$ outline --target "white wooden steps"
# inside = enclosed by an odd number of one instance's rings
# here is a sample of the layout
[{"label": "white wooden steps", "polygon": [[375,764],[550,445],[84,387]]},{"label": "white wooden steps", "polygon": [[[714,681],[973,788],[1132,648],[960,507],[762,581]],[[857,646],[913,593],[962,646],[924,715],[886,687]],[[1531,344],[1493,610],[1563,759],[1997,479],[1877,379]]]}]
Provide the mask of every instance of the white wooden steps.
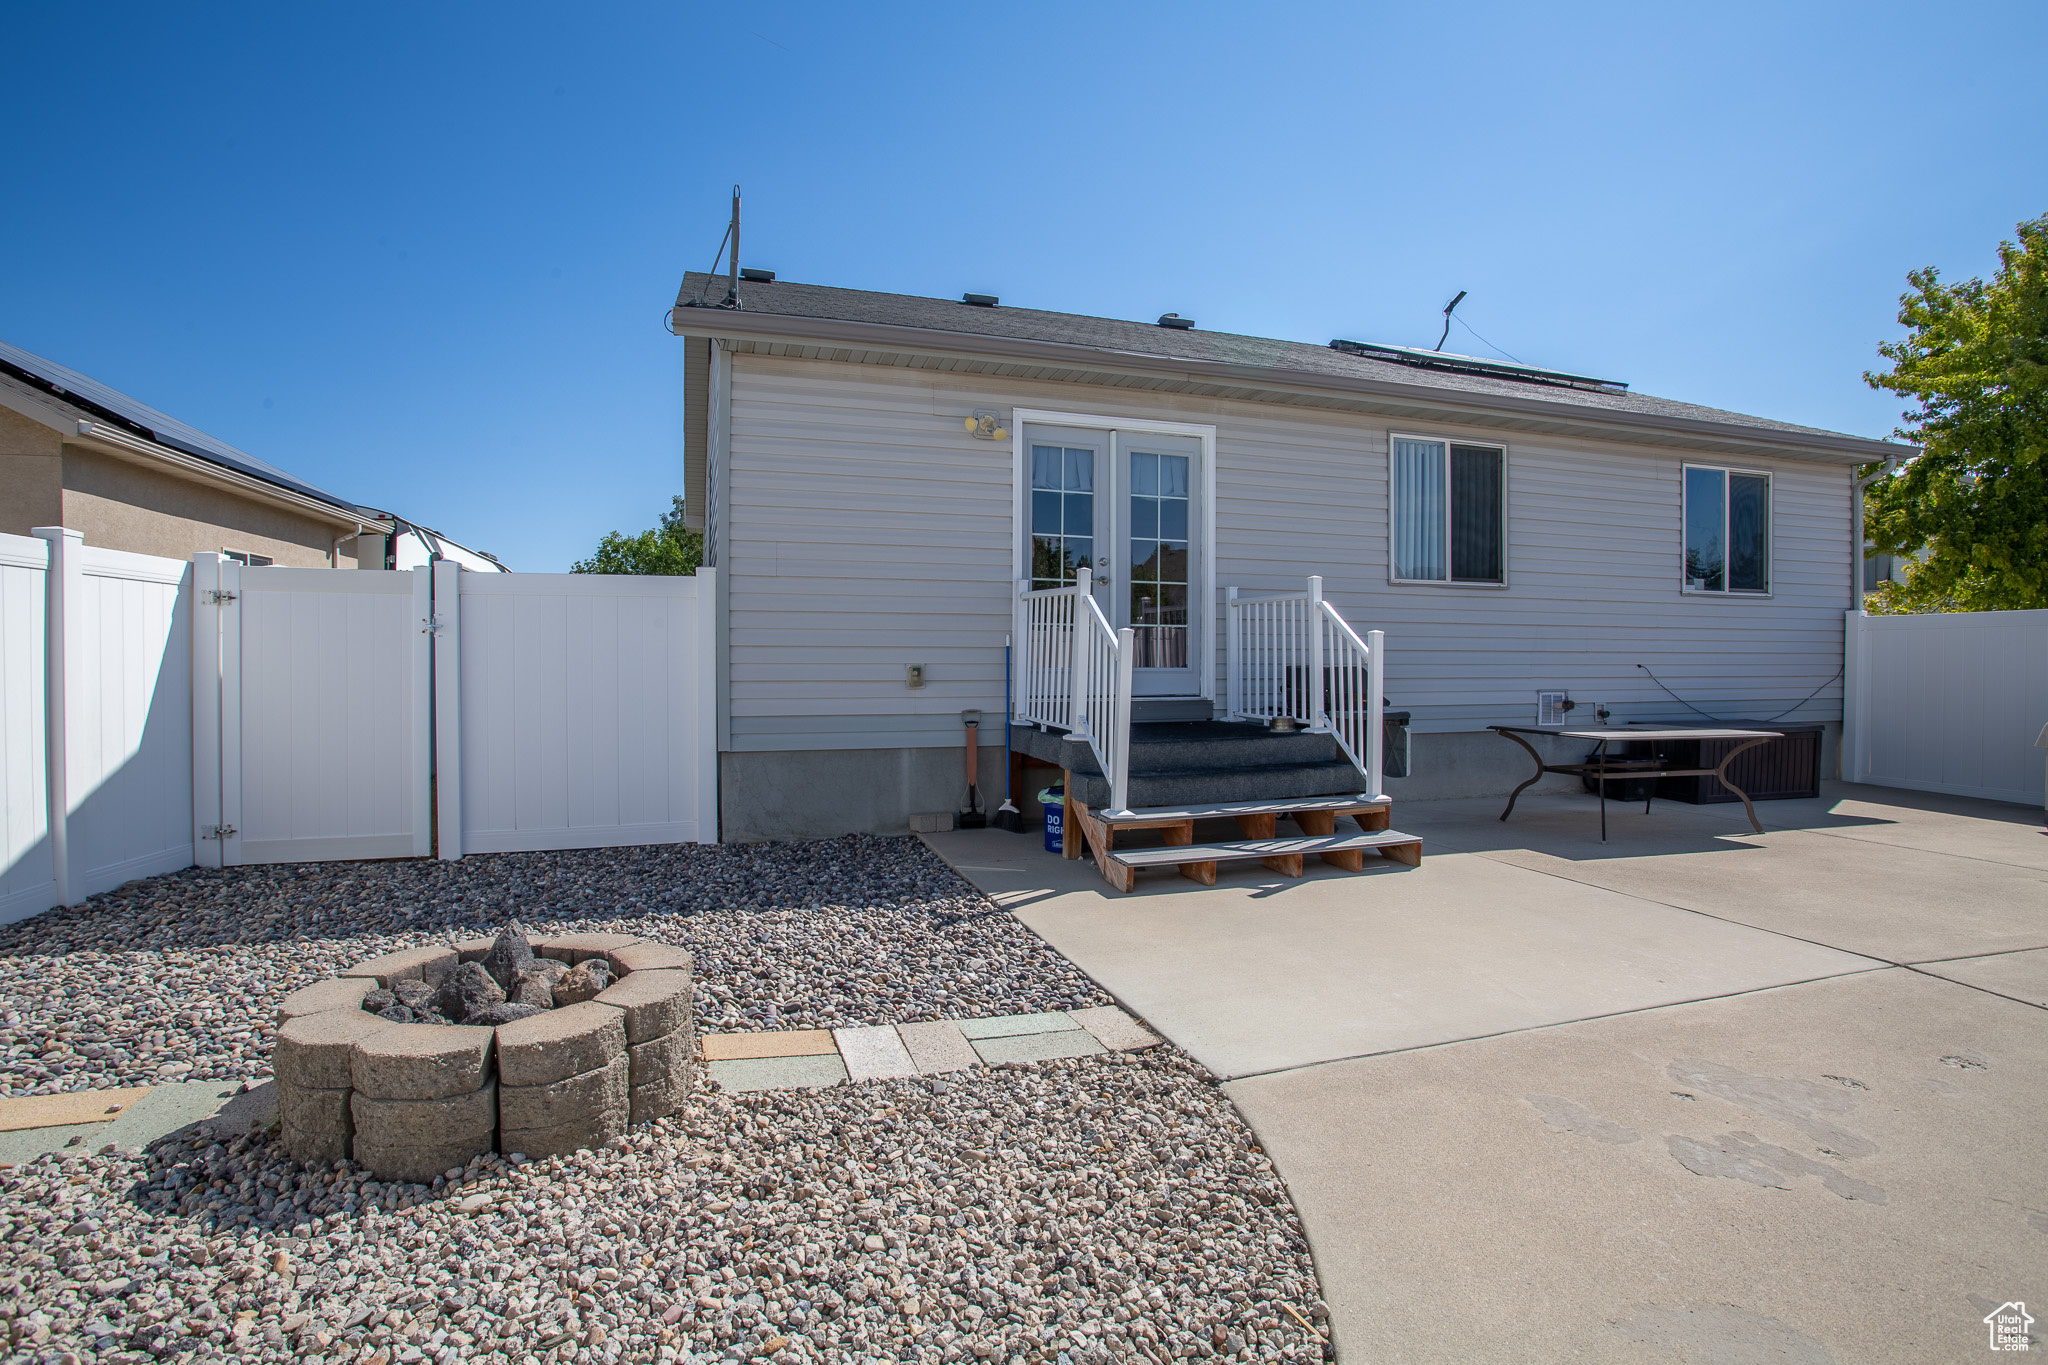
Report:
[{"label": "white wooden steps", "polygon": [[[1327,864],[1362,872],[1367,852],[1416,867],[1421,861],[1421,839],[1390,829],[1391,800],[1354,795],[1136,809],[1111,817],[1076,802],[1068,802],[1066,857],[1080,858],[1083,841],[1105,879],[1121,891],[1132,891],[1138,869],[1174,866],[1185,876],[1206,885],[1215,884],[1218,863],[1255,860],[1285,876],[1301,877],[1305,856],[1314,854]],[[1195,820],[1233,818],[1245,837],[1239,841],[1199,845],[1193,842]],[[1159,830],[1164,846],[1118,850],[1115,846],[1119,830]],[[1282,815],[1292,819],[1304,831],[1301,837],[1278,837],[1275,824]],[[1353,818],[1361,832],[1340,835],[1334,826],[1340,817]]]}]

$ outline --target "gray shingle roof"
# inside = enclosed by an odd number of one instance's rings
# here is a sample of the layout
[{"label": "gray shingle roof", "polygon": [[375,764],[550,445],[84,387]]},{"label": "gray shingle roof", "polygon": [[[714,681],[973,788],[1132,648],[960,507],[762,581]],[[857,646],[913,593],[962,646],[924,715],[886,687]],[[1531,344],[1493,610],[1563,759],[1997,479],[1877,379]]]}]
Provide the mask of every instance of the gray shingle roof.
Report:
[{"label": "gray shingle roof", "polygon": [[[1752,429],[1762,433],[1870,440],[1862,437],[1638,393],[1449,371],[1352,354],[1321,345],[1194,329],[1180,330],[1149,323],[1012,307],[982,307],[949,300],[778,281],[770,283],[740,282],[741,311],[752,317],[776,316],[906,328],[1090,348],[1107,353],[1257,367],[1297,374],[1310,383],[1319,378],[1368,380],[1476,395],[1500,396],[1608,413],[1624,421],[1631,416],[1670,418]],[[677,301],[682,313],[676,330],[688,332],[691,306],[701,291],[708,307],[718,305],[726,295],[726,276],[687,275]]]}]

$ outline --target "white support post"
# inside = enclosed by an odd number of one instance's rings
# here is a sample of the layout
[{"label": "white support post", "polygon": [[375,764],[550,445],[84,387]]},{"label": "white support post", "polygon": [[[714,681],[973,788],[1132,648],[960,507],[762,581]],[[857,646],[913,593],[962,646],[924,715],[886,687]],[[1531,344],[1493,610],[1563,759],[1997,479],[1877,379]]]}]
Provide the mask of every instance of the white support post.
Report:
[{"label": "white support post", "polygon": [[1367,632],[1365,638],[1368,649],[1366,722],[1367,796],[1377,800],[1383,793],[1384,632],[1376,629]]},{"label": "white support post", "polygon": [[700,567],[696,574],[699,669],[698,746],[697,843],[714,845],[720,841],[720,760],[718,718],[717,615],[719,569]]},{"label": "white support post", "polygon": [[462,856],[462,803],[460,637],[460,564],[443,558],[432,565],[432,596],[433,722],[435,769],[435,841],[438,858],[458,861]]},{"label": "white support post", "polygon": [[1854,783],[1866,781],[1868,773],[1865,715],[1868,673],[1868,638],[1865,627],[1868,618],[1860,606],[1845,613],[1844,640],[1844,678],[1842,724],[1839,758],[1841,780]]},{"label": "white support post", "polygon": [[415,814],[413,856],[427,858],[433,853],[432,803],[433,687],[432,666],[435,643],[433,588],[430,565],[411,569],[414,611],[421,624],[419,633],[414,636],[414,657],[410,660],[414,681],[412,701],[413,754],[419,756],[413,777],[412,808]]},{"label": "white support post", "polygon": [[1238,589],[1234,584],[1225,589],[1226,615],[1226,665],[1227,669],[1226,688],[1227,705],[1226,718],[1233,721],[1241,719],[1242,698],[1240,688],[1240,615],[1237,603]]},{"label": "white support post", "polygon": [[1030,708],[1026,698],[1025,682],[1029,674],[1030,639],[1028,602],[1024,595],[1030,588],[1030,578],[1019,578],[1014,582],[1010,657],[1011,679],[1011,709],[1005,724],[1017,722],[1020,711]]},{"label": "white support post", "polygon": [[242,866],[243,785],[242,740],[242,676],[243,564],[222,557],[217,565],[219,578],[218,759],[220,809],[218,843],[221,866]]},{"label": "white support post", "polygon": [[221,822],[221,607],[217,599],[222,558],[218,552],[200,552],[192,556],[190,617],[191,621],[193,838],[194,864],[212,869],[222,867],[220,842],[213,834]]},{"label": "white support post", "polygon": [[1326,733],[1331,729],[1325,703],[1324,686],[1323,652],[1325,628],[1323,618],[1323,577],[1311,574],[1308,578],[1307,624],[1308,628],[1308,676],[1306,683],[1308,690],[1307,720],[1311,731]]},{"label": "white support post", "polygon": [[1084,565],[1076,571],[1077,594],[1073,602],[1070,632],[1070,661],[1072,672],[1069,738],[1083,738],[1089,734],[1092,720],[1087,711],[1087,604],[1092,594],[1092,570]]},{"label": "white support post", "polygon": [[1118,631],[1118,654],[1114,712],[1116,723],[1110,736],[1113,765],[1111,805],[1116,816],[1129,814],[1128,798],[1131,732],[1130,720],[1133,694],[1134,630],[1126,626]]},{"label": "white support post", "polygon": [[47,833],[57,904],[67,906],[83,901],[85,883],[82,853],[69,838],[68,820],[86,784],[72,770],[75,747],[71,742],[68,679],[84,679],[82,533],[59,526],[32,527],[32,534],[48,543],[46,586],[45,688]]}]

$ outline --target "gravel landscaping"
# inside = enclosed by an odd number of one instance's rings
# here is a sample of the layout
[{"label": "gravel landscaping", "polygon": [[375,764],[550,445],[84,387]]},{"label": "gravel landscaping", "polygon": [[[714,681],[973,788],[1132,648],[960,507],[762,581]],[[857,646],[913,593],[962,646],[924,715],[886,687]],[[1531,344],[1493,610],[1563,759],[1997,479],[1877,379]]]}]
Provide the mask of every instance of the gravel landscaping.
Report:
[{"label": "gravel landscaping", "polygon": [[1193,1061],[1166,1048],[819,1091],[696,1094],[683,1116],[637,1129],[613,1149],[520,1164],[493,1154],[433,1187],[379,1184],[348,1168],[297,1168],[266,1139],[165,1139],[142,1157],[86,1153],[50,1156],[0,1175],[0,1311],[18,1360],[237,1359],[336,1361],[662,1360],[1091,1362],[1226,1358],[1244,1361],[1323,1361],[1326,1323],[1301,1230],[1280,1181],[1230,1104]]},{"label": "gravel landscaping", "polygon": [[289,991],[386,951],[490,933],[514,919],[539,933],[615,930],[685,947],[696,955],[698,1028],[701,1032],[895,1023],[1082,1007],[1110,1002],[1089,979],[1006,913],[996,909],[914,839],[854,837],[815,843],[745,846],[667,846],[368,863],[328,863],[182,872],[133,884],[76,907],[0,928],[0,1095],[32,1095],[178,1080],[229,1080],[267,1075],[276,1003]]}]

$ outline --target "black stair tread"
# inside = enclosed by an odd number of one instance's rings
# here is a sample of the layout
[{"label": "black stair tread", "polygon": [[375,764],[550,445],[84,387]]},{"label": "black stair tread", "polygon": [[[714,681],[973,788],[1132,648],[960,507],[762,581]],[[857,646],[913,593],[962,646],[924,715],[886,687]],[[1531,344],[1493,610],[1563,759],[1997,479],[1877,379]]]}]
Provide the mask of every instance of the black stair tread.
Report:
[{"label": "black stair tread", "polygon": [[1384,796],[1376,798],[1360,793],[1326,796],[1278,798],[1237,802],[1195,803],[1136,808],[1115,817],[1091,809],[1091,815],[1110,826],[1144,823],[1156,823],[1246,815],[1284,815],[1322,811],[1347,812],[1391,805],[1391,798]]}]

